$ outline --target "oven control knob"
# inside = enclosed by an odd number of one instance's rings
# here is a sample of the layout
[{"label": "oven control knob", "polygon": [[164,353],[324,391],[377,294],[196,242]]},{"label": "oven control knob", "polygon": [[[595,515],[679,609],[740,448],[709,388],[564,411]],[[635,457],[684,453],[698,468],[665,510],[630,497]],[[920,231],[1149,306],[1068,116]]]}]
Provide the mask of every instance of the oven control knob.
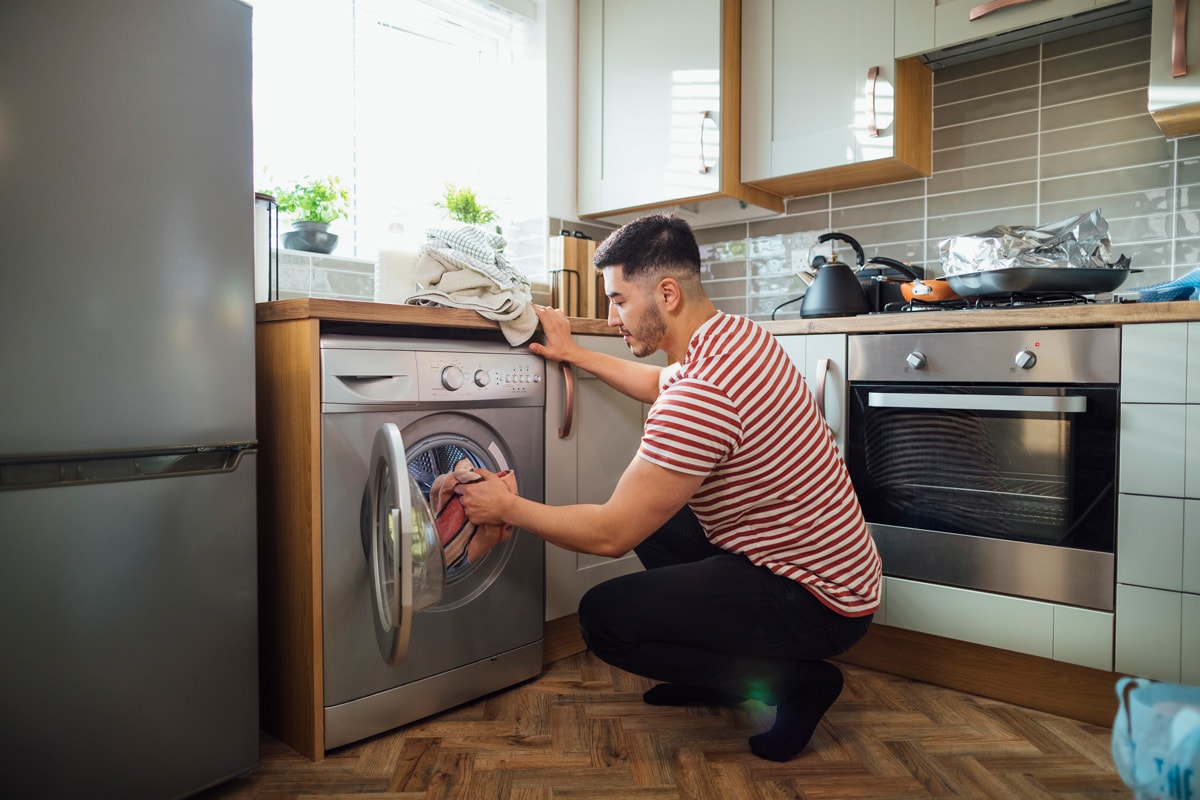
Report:
[{"label": "oven control knob", "polygon": [[925,355],[918,351],[913,351],[906,356],[906,363],[913,369],[922,369],[926,366],[927,360]]},{"label": "oven control knob", "polygon": [[1032,368],[1036,364],[1037,358],[1036,354],[1027,349],[1023,349],[1015,356],[1015,363],[1018,368],[1027,370]]},{"label": "oven control knob", "polygon": [[474,382],[477,387],[486,387],[490,382],[490,375],[486,370],[478,369],[474,374]]},{"label": "oven control knob", "polygon": [[464,382],[464,376],[462,370],[458,366],[450,365],[443,368],[441,375],[441,382],[443,387],[450,391],[455,391],[461,388]]}]

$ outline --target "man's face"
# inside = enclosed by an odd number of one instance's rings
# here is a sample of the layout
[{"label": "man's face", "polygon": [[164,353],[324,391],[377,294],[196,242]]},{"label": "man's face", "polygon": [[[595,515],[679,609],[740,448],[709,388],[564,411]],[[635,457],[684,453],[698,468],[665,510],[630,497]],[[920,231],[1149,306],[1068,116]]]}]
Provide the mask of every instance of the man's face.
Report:
[{"label": "man's face", "polygon": [[608,324],[619,329],[626,344],[634,355],[640,358],[649,356],[659,350],[666,332],[666,322],[658,306],[652,284],[647,286],[625,280],[621,266],[603,268],[606,292],[610,300],[608,311]]}]

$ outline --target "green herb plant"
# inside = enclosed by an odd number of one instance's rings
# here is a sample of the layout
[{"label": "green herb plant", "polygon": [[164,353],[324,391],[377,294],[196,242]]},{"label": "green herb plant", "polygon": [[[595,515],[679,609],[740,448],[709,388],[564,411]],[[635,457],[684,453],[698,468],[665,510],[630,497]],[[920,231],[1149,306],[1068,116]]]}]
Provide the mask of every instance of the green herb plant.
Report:
[{"label": "green herb plant", "polygon": [[312,178],[307,176],[288,187],[278,187],[272,191],[276,198],[280,212],[290,215],[295,222],[303,221],[329,224],[339,219],[349,217],[349,191],[342,186],[339,176],[331,176]]},{"label": "green herb plant", "polygon": [[493,210],[479,203],[474,192],[469,188],[460,188],[452,184],[446,184],[442,200],[434,202],[435,207],[443,209],[448,217],[453,220],[468,224],[486,224],[494,222],[498,219],[498,214]]}]

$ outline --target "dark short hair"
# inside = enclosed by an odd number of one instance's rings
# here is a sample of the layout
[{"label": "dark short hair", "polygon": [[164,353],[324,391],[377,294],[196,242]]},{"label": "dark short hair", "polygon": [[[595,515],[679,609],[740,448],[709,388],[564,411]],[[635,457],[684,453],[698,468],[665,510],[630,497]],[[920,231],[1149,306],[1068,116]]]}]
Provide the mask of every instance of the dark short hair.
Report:
[{"label": "dark short hair", "polygon": [[608,236],[597,249],[594,258],[595,268],[621,266],[624,278],[631,279],[663,270],[683,270],[699,276],[701,266],[698,245],[692,230],[686,221],[672,214],[658,213],[644,216],[629,222]]}]

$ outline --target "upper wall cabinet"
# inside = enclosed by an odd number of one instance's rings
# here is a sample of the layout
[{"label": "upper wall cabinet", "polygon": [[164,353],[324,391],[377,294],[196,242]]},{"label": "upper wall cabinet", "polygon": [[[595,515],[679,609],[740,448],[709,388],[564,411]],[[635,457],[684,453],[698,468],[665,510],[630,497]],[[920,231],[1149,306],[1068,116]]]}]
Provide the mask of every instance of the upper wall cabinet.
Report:
[{"label": "upper wall cabinet", "polygon": [[1151,56],[1148,104],[1149,111],[1164,134],[1171,139],[1200,133],[1200,1],[1178,0],[1154,0],[1152,11],[1151,36]]},{"label": "upper wall cabinet", "polygon": [[894,0],[856,0],[852,2],[829,2],[825,0],[743,0],[742,63],[742,180],[748,184],[782,196],[801,196],[928,176],[931,170],[932,73],[916,59],[897,62],[894,58]]},{"label": "upper wall cabinet", "polygon": [[[896,58],[921,54],[1018,30],[1065,18],[1104,7],[1128,3],[1128,0],[895,0],[896,39]],[[1154,0],[1157,15],[1158,0]]]},{"label": "upper wall cabinet", "polygon": [[617,222],[648,209],[685,205],[692,224],[704,225],[778,214],[785,208],[781,197],[741,184],[739,170],[741,0],[579,0],[579,213],[582,218],[601,218]]}]

